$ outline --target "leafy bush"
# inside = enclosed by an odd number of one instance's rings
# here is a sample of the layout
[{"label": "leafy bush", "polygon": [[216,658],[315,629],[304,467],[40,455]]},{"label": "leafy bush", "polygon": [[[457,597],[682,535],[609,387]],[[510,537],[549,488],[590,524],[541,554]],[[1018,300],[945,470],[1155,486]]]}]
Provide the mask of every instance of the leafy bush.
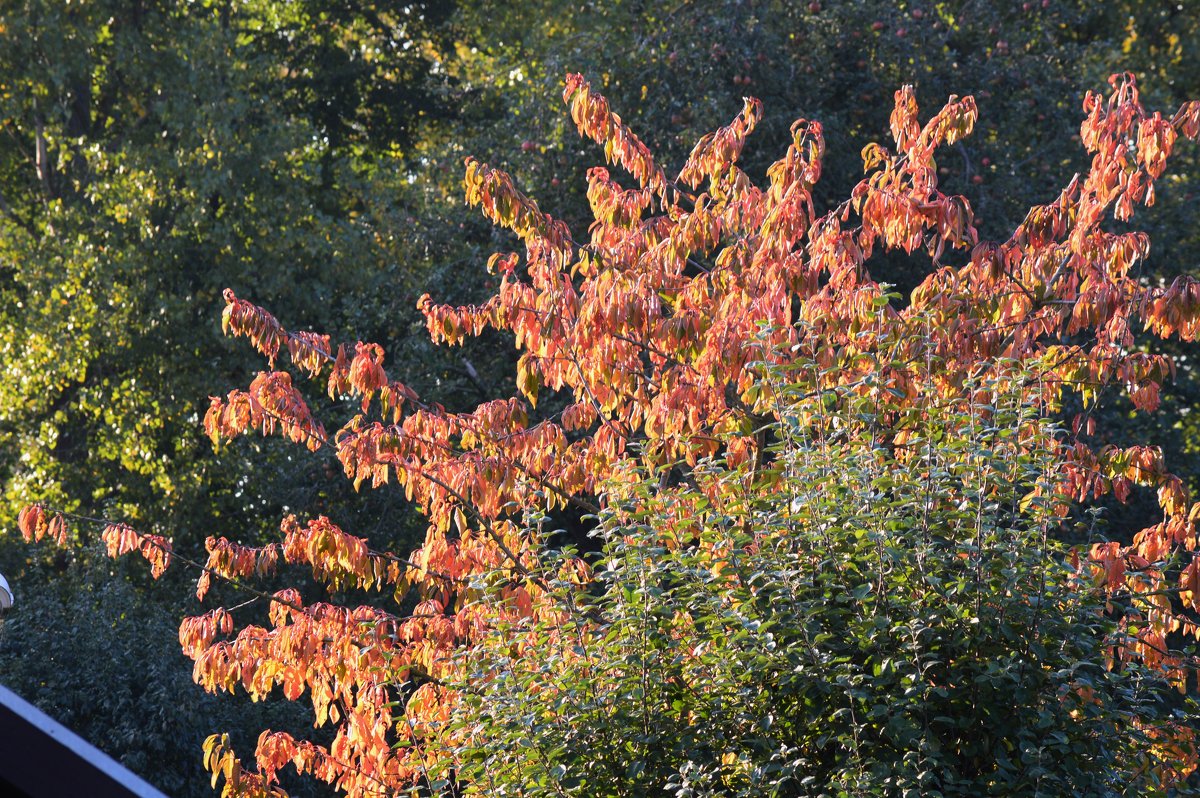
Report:
[{"label": "leafy bush", "polygon": [[[1012,387],[1035,376],[1027,372],[964,387],[971,402],[943,403],[931,395],[897,419],[880,412],[879,398],[858,391],[882,377],[876,370],[851,383],[814,390],[773,373],[762,387],[777,398],[779,412],[760,431],[773,441],[762,460],[735,467],[710,459],[666,487],[661,469],[608,485],[610,502],[593,534],[603,542],[594,586],[584,595],[570,582],[556,588],[561,614],[524,617],[485,636],[462,655],[466,676],[450,736],[461,740],[443,773],[488,795],[914,796],[1166,794],[1162,775],[1178,776],[1187,756],[1157,744],[1158,729],[1182,732],[1197,720],[1193,703],[1164,697],[1160,676],[1137,664],[1111,670],[1112,649],[1125,643],[1100,591],[1081,588],[1070,551],[1052,536],[1063,520],[1056,491],[1058,442],[1063,436]],[[815,358],[794,358],[790,369],[821,375]],[[896,428],[914,430],[901,447],[886,444]],[[503,600],[490,591],[480,601]]]}]

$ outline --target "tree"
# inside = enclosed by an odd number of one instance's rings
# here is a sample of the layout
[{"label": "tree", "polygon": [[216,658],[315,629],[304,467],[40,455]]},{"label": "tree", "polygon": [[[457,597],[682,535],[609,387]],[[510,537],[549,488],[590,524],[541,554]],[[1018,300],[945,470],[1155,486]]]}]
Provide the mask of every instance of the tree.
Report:
[{"label": "tree", "polygon": [[[858,153],[886,125],[894,87],[911,83],[925,98],[970,93],[980,106],[979,129],[937,157],[939,179],[970,199],[982,237],[1002,239],[1021,222],[1030,207],[1057,195],[1062,177],[1087,168],[1077,137],[1077,98],[1116,71],[1136,73],[1154,107],[1176,107],[1196,82],[1196,28],[1187,13],[1155,3],[1048,0],[1000,5],[972,0],[941,2],[782,3],[769,0],[658,5],[607,2],[566,16],[547,6],[531,19],[485,5],[465,4],[457,16],[469,20],[487,19],[479,36],[464,35],[478,50],[461,68],[463,85],[492,85],[489,124],[468,124],[450,141],[511,172],[527,192],[553,203],[557,215],[582,230],[591,218],[584,193],[587,151],[546,103],[566,70],[589,74],[664,162],[679,163],[697,137],[735,113],[746,93],[761,98],[771,110],[743,155],[742,168],[757,181],[790,140],[788,121],[798,114],[823,121],[828,138],[840,143],[827,154],[814,200],[827,208],[846,195],[861,176]],[[1182,473],[1200,474],[1193,408],[1200,396],[1192,371],[1182,369],[1166,390],[1158,412],[1146,415],[1116,397],[1102,408],[1101,430],[1114,445],[1157,444]],[[1140,222],[1156,247],[1138,266],[1146,280],[1168,285],[1199,259],[1195,202],[1195,152],[1180,151],[1174,175],[1157,185],[1158,209]],[[926,276],[921,262],[880,252],[872,262],[872,275],[907,293]],[[1131,538],[1154,507],[1153,492],[1141,491],[1125,506],[1109,508],[1108,523],[1114,534]],[[1192,344],[1167,343],[1173,357],[1195,358]]]},{"label": "tree", "polygon": [[[595,671],[596,709],[618,727],[650,716],[628,700],[663,702],[664,691],[705,696],[772,685],[790,656],[829,656],[827,689],[852,715],[821,704],[811,711],[831,736],[814,740],[791,723],[761,747],[749,733],[765,716],[723,717],[703,699],[676,719],[742,729],[731,750],[686,748],[689,759],[635,758],[612,783],[670,771],[700,792],[786,783],[789,790],[862,785],[883,794],[901,785],[944,790],[1021,789],[1092,770],[1099,789],[1119,778],[1160,794],[1196,769],[1186,696],[1170,701],[1171,686],[1187,692],[1197,617],[1195,506],[1153,448],[1096,446],[1093,414],[1104,388],[1122,388],[1139,408],[1153,409],[1171,360],[1130,347],[1133,325],[1191,340],[1200,322],[1200,284],[1182,277],[1168,287],[1141,285],[1130,269],[1149,247],[1145,234],[1105,229],[1149,202],[1178,138],[1200,134],[1200,103],[1187,103],[1171,118],[1144,111],[1130,76],[1114,76],[1111,96],[1087,95],[1081,137],[1093,164],[1000,242],[979,239],[969,201],[940,191],[933,153],[970,135],[977,113],[973,98],[955,99],[922,124],[912,89],[898,90],[890,123],[895,149],[865,148],[865,177],[846,200],[819,215],[812,200],[826,150],[821,124],[803,119],[760,190],[736,164],[763,111],[753,99],[729,125],[701,139],[674,180],[586,80],[570,75],[564,95],[576,125],[633,179],[628,189],[599,166],[589,172],[590,240],[581,242],[496,169],[467,160],[466,199],[521,239],[525,252],[494,255],[499,290],[481,306],[420,304],[433,339],[453,345],[490,326],[512,332],[520,351],[516,396],[457,414],[423,401],[383,369],[383,350],[373,343],[334,347],[327,336],[286,330],[266,311],[227,291],[224,325],[266,356],[270,370],[211,405],[204,422],[215,443],[257,430],[335,454],[354,485],[399,482],[430,521],[424,545],[407,557],[375,549],[326,518],[283,520],[280,541],[256,547],[210,538],[197,595],[221,577],[243,587],[284,563],[308,568],[335,592],[368,598],[355,608],[285,589],[272,594],[268,624],[241,626],[224,607],[184,621],[179,636],[205,688],[307,699],[334,737],[326,746],[267,730],[248,771],[223,737],[209,738],[205,761],[231,792],[268,793],[287,762],[355,796],[416,787],[450,793],[488,789],[459,774],[532,784],[495,754],[530,709],[583,719],[553,667],[560,655]],[[1165,517],[1127,545],[1107,540],[1069,551],[1051,540],[1073,507],[1137,485],[1156,489]],[[1016,748],[1008,761],[966,749],[989,704],[963,700],[968,678],[982,690],[1021,689],[1039,710],[1013,718]],[[929,252],[931,272],[906,301],[870,278],[865,264],[876,251]],[[288,357],[295,371],[360,404],[361,413],[330,436],[278,360]],[[102,533],[113,555],[140,551],[160,572],[175,555],[167,539],[112,522]],[[794,614],[745,615],[777,593],[822,624],[851,623],[846,640],[796,646],[821,631]],[[702,642],[723,636],[741,612],[754,635],[730,638],[724,649],[753,672],[710,671]],[[552,781],[584,789],[596,777],[559,745],[538,764]],[[552,529],[560,518],[584,525],[599,516],[599,551],[572,553]],[[34,504],[20,516],[27,537],[63,536],[68,517]],[[1007,613],[1009,626],[963,639],[958,633],[987,609]],[[788,686],[791,701],[822,680],[820,661]],[[943,725],[958,748],[911,751]],[[491,683],[472,671],[473,655],[507,664]],[[851,757],[843,744],[873,730],[884,736]],[[1072,400],[1083,405],[1062,430],[1050,423]],[[762,653],[769,632],[787,644],[776,659]],[[1040,776],[1024,766],[1044,755],[1055,766]],[[557,739],[535,723],[522,743]],[[856,530],[869,507],[885,526]],[[930,680],[919,691],[893,695],[920,674]],[[632,642],[643,646],[640,660],[619,659]],[[895,782],[869,763],[896,763]],[[925,768],[942,761],[954,770],[930,776]],[[670,642],[674,658],[647,658]],[[383,609],[388,593],[404,612]]]},{"label": "tree", "polygon": [[[335,283],[356,298],[370,293],[381,275],[397,283],[394,265],[405,253],[389,242],[403,223],[403,198],[387,198],[393,187],[374,176],[381,160],[408,146],[419,121],[414,105],[435,117],[438,82],[423,41],[433,38],[422,4],[280,3],[265,1],[239,4],[93,3],[81,8],[32,1],[7,10],[3,23],[14,43],[0,63],[5,89],[0,112],[6,131],[1,150],[4,358],[15,378],[5,381],[0,429],[11,442],[0,466],[7,496],[27,498],[31,492],[87,512],[104,510],[173,528],[210,526],[225,511],[281,500],[280,484],[221,484],[202,459],[203,441],[187,418],[202,411],[211,368],[250,374],[249,364],[231,359],[205,306],[253,270],[255,285],[276,304],[321,327],[363,327],[361,303],[330,292]],[[8,502],[3,517],[14,518],[20,503]]]}]

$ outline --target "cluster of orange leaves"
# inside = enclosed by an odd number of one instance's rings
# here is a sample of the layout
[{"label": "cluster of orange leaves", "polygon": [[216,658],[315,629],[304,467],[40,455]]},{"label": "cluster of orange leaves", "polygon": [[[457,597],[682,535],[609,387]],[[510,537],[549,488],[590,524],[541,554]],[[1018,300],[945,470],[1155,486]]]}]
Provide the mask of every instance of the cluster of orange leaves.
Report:
[{"label": "cluster of orange leaves", "polygon": [[[334,723],[337,735],[328,747],[266,731],[247,770],[221,737],[209,739],[205,761],[231,794],[273,794],[278,771],[288,762],[353,796],[390,795],[420,781],[456,698],[457,652],[507,618],[560,613],[548,598],[536,531],[519,523],[522,510],[571,506],[594,513],[605,483],[630,470],[632,440],[643,463],[689,463],[720,454],[733,464],[757,456],[751,421],[776,412],[749,364],[786,361],[799,345],[816,354],[824,378],[856,391],[872,391],[897,410],[919,406],[930,396],[970,403],[970,384],[1019,360],[1041,375],[1022,389],[1047,415],[1059,412],[1069,391],[1091,405],[1105,385],[1122,386],[1140,409],[1152,410],[1173,363],[1134,347],[1135,328],[1193,341],[1200,332],[1200,284],[1183,277],[1166,287],[1144,285],[1129,275],[1150,244],[1143,234],[1104,231],[1108,212],[1123,220],[1154,199],[1153,186],[1179,137],[1197,138],[1200,104],[1189,103],[1170,119],[1143,111],[1131,76],[1114,76],[1111,96],[1087,95],[1081,138],[1093,161],[1053,202],[1035,208],[1005,241],[980,241],[969,201],[940,191],[933,152],[970,134],[978,113],[972,98],[952,99],[924,125],[911,87],[897,91],[891,126],[895,150],[872,144],[863,151],[866,176],[843,203],[819,215],[812,198],[826,152],[822,126],[806,119],[793,124],[791,144],[759,188],[737,165],[746,138],[763,115],[762,104],[750,99],[733,123],[700,140],[675,180],[581,76],[570,75],[563,95],[574,121],[635,184],[624,188],[605,167],[588,172],[588,196],[595,218],[583,242],[496,169],[468,159],[464,184],[467,201],[520,238],[525,252],[496,254],[488,266],[501,276],[496,294],[483,304],[457,307],[419,300],[433,340],[454,344],[489,327],[511,332],[520,351],[516,396],[458,414],[424,402],[385,372],[383,349],[367,342],[333,349],[327,336],[287,331],[266,311],[226,291],[225,330],[249,339],[273,369],[211,405],[204,426],[215,443],[255,430],[332,451],[355,486],[396,481],[430,520],[424,545],[406,557],[376,551],[323,517],[306,524],[287,518],[280,542],[257,548],[212,538],[197,593],[202,599],[213,576],[243,581],[275,570],[280,558],[339,588],[384,589],[420,597],[412,614],[302,603],[295,590],[275,594],[271,628],[236,627],[224,609],[184,621],[179,636],[200,684],[211,690],[244,690],[257,699],[278,685],[291,700],[308,691],[318,724]],[[1130,596],[1130,642],[1118,655],[1142,659],[1185,688],[1189,662],[1166,643],[1174,631],[1200,637],[1200,564],[1195,523],[1200,512],[1154,448],[1108,449],[1091,445],[1092,418],[1081,416],[1062,450],[1062,501],[1089,501],[1111,492],[1123,499],[1134,484],[1157,488],[1165,518],[1127,545],[1100,542],[1077,560],[1082,580],[1104,593]],[[896,307],[865,267],[875,249],[927,250],[933,267],[905,307]],[[297,371],[319,382],[330,397],[360,400],[362,413],[328,436],[287,372],[273,370],[283,348]],[[65,523],[34,507],[21,516],[26,537],[65,536]],[[501,600],[472,602],[472,576],[504,574]],[[530,420],[541,388],[567,401],[560,413]],[[112,527],[112,553],[147,549],[127,527]],[[1180,774],[1195,767],[1195,748],[1181,736],[1164,742],[1177,748]],[[592,577],[581,562],[554,576],[585,586]],[[899,428],[886,433],[901,452],[910,433]]]},{"label": "cluster of orange leaves", "polygon": [[39,541],[46,537],[50,538],[60,545],[66,545],[69,529],[65,519],[62,514],[53,514],[48,520],[46,510],[42,506],[34,504],[23,508],[18,515],[18,528],[26,542]]},{"label": "cluster of orange leaves", "polygon": [[[163,574],[171,563],[173,552],[171,541],[160,535],[143,533],[125,524],[106,524],[101,534],[108,556],[115,558],[133,552],[138,552],[150,563],[152,576],[156,579]],[[45,507],[35,504],[23,508],[18,516],[18,529],[26,542],[38,541],[48,537],[61,546],[68,545],[69,527],[66,516],[61,513],[56,513],[47,518]]]}]

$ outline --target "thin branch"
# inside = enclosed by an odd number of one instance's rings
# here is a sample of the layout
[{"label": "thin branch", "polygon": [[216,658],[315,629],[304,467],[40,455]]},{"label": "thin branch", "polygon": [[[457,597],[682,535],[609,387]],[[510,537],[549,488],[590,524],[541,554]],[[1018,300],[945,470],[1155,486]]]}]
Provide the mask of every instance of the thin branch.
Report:
[{"label": "thin branch", "polygon": [[152,535],[140,531],[126,523],[69,512],[56,510],[49,507],[44,507],[45,511],[81,522],[130,530],[136,534],[139,540],[152,546],[165,554],[172,559],[176,559],[188,566],[195,568],[214,577],[224,580],[237,588],[252,594],[257,598],[267,600],[301,613],[307,612],[304,608],[278,596],[257,589],[234,577],[229,576],[209,566],[174,551],[171,547],[160,544]]}]

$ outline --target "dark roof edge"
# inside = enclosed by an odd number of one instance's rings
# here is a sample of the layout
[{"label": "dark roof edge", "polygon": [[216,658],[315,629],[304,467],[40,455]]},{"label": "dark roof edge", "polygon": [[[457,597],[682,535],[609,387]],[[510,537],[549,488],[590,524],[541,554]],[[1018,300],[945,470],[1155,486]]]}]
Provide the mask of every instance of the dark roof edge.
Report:
[{"label": "dark roof edge", "polygon": [[0,779],[36,798],[77,798],[81,795],[120,798],[167,798],[167,796],[71,730],[67,728],[9,689],[0,684]]}]

